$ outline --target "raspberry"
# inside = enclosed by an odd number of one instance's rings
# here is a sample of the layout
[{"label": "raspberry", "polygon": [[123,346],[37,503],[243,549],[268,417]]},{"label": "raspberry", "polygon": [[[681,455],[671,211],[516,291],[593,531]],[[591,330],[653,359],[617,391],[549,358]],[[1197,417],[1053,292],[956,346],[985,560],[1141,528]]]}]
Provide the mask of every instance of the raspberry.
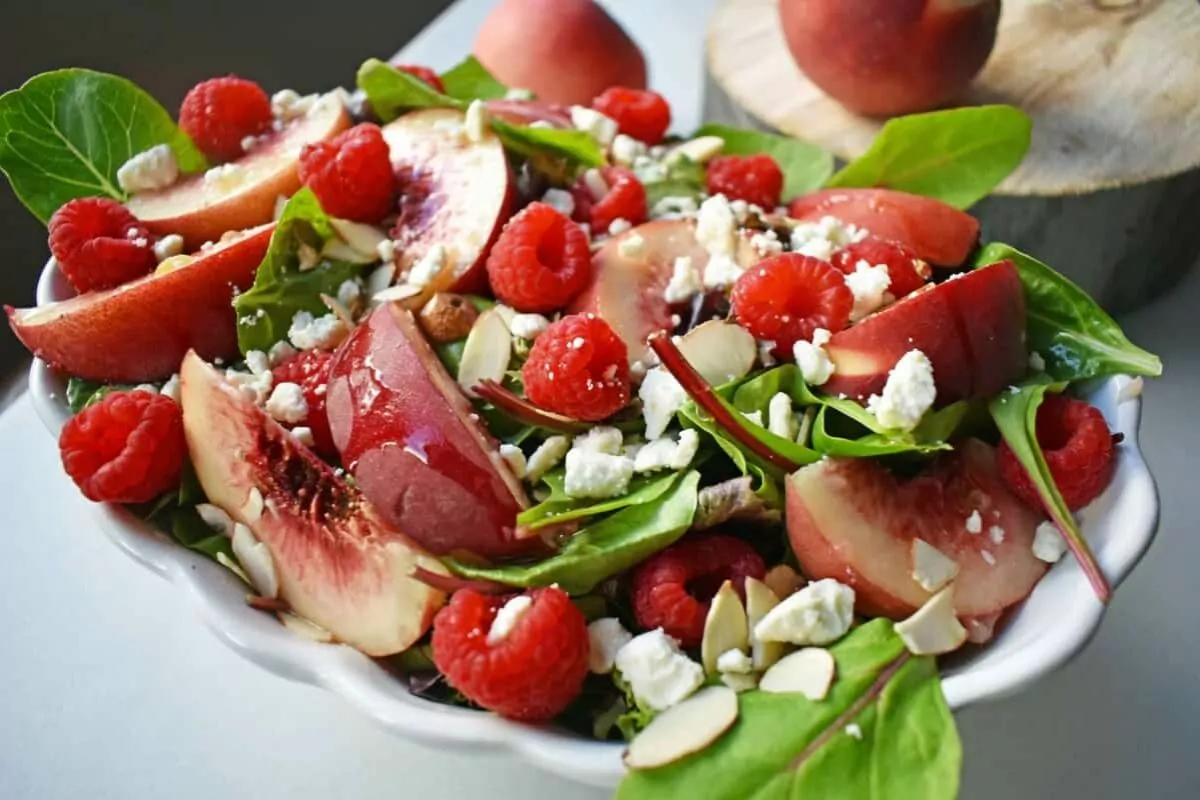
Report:
[{"label": "raspberry", "polygon": [[589,641],[586,620],[562,590],[553,587],[526,592],[532,603],[516,622],[510,633],[498,642],[489,643],[489,632],[498,611],[509,598],[484,595],[468,589],[458,590],[434,620],[432,642],[434,662],[452,687],[480,706],[507,718],[528,722],[546,722],[557,716],[579,695],[588,672]]},{"label": "raspberry", "polygon": [[[1112,435],[1101,412],[1084,401],[1058,394],[1047,394],[1038,410],[1036,433],[1052,478],[1069,509],[1075,511],[1087,505],[1102,493],[1111,480],[1114,470],[1114,449]],[[1027,473],[1006,442],[1002,442],[997,453],[999,471],[1015,495],[1033,508],[1043,509],[1043,503]]]},{"label": "raspberry", "polygon": [[337,451],[333,443],[325,408],[325,390],[333,357],[331,352],[316,350],[306,350],[281,362],[272,369],[273,385],[288,382],[297,384],[302,388],[308,409],[307,418],[299,425],[308,427],[312,432],[314,442],[313,449],[324,456],[337,456]]},{"label": "raspberry", "polygon": [[[641,224],[647,217],[647,198],[644,186],[630,170],[619,167],[608,167],[596,170],[594,174],[582,176],[571,189],[575,204],[575,218],[589,224],[594,234],[605,234],[616,219],[624,219],[632,225]],[[607,187],[601,198],[597,198],[590,185],[590,181],[595,181],[597,173]]]},{"label": "raspberry", "polygon": [[589,313],[567,316],[553,323],[535,340],[522,370],[526,396],[536,405],[579,420],[596,421],[604,419],[624,407],[630,396],[628,357],[625,344],[603,319]]},{"label": "raspberry", "polygon": [[431,69],[423,66],[394,63],[392,65],[395,69],[408,74],[422,81],[439,93],[445,93],[445,88],[443,83],[437,73]]},{"label": "raspberry", "polygon": [[619,87],[610,87],[593,100],[592,108],[617,122],[619,132],[650,145],[658,144],[663,138],[670,124],[671,118],[670,108],[665,98],[656,92]]},{"label": "raspberry", "polygon": [[834,253],[831,262],[844,273],[850,274],[854,272],[859,261],[866,261],[870,266],[886,265],[890,280],[888,292],[898,299],[923,287],[931,275],[930,265],[917,257],[914,251],[899,242],[869,237],[861,241],[850,245]]},{"label": "raspberry", "polygon": [[172,399],[144,390],[110,392],[97,403],[85,409],[66,423],[58,439],[63,467],[88,499],[98,502],[140,503],[152,500],[162,493],[179,485],[186,449],[180,406]]},{"label": "raspberry", "polygon": [[853,304],[853,295],[845,283],[843,274],[827,262],[812,257],[786,252],[764,260],[741,275],[733,287],[731,297],[732,313],[757,339],[775,342],[774,354],[779,358],[790,358],[794,343],[800,340],[810,340],[815,330],[821,327],[835,333],[846,327]]},{"label": "raspberry", "polygon": [[591,255],[587,236],[581,228],[549,205],[535,201],[510,219],[497,239],[486,262],[486,268],[492,290],[501,301],[522,312],[549,312],[565,306],[588,285],[591,275]]},{"label": "raspberry", "polygon": [[246,137],[259,135],[270,129],[273,119],[269,97],[257,83],[230,75],[208,80],[194,86],[184,98],[179,115],[179,126],[208,158],[218,162],[234,161],[244,154],[242,143]]},{"label": "raspberry", "polygon": [[124,206],[108,198],[79,198],[68,202],[58,209],[48,222],[49,247],[60,268],[76,291],[81,292],[110,288],[146,275],[155,268],[157,260],[153,251],[153,238]]},{"label": "raspberry", "polygon": [[707,167],[706,182],[708,192],[713,195],[724,194],[729,200],[740,200],[757,205],[766,210],[773,210],[780,202],[784,181],[783,173],[773,158],[763,153],[749,156],[728,155],[714,158]]},{"label": "raspberry", "polygon": [[679,640],[684,647],[694,647],[700,645],[712,597],[726,580],[731,580],[736,591],[744,597],[744,582],[747,577],[763,578],[766,570],[763,559],[755,550],[743,541],[729,536],[713,534],[686,538],[652,556],[637,567],[631,578],[630,590],[636,619],[639,627],[647,630],[662,627],[665,633]]},{"label": "raspberry", "polygon": [[393,210],[396,179],[390,159],[390,151],[379,126],[369,123],[361,123],[327,141],[305,145],[301,152],[299,173],[301,181],[315,193],[325,212],[332,216],[367,223],[378,223]]}]

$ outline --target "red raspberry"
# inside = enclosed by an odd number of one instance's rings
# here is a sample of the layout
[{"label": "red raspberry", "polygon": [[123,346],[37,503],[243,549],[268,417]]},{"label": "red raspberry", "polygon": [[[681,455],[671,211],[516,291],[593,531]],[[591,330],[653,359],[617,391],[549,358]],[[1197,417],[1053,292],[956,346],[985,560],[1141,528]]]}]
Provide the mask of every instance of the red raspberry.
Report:
[{"label": "red raspberry", "polygon": [[887,265],[890,281],[888,292],[898,299],[924,286],[931,275],[930,265],[916,256],[914,251],[899,242],[869,237],[861,241],[850,245],[834,253],[831,262],[844,273],[853,274],[859,261],[866,261],[870,266]]},{"label": "red raspberry", "polygon": [[179,485],[186,449],[180,406],[172,399],[143,390],[109,392],[97,403],[85,409],[67,422],[60,435],[59,446],[64,468],[88,499],[99,502],[140,503],[152,500],[162,493]]},{"label": "red raspberry", "polygon": [[318,350],[308,350],[286,359],[272,369],[273,385],[287,382],[299,385],[302,389],[308,409],[306,420],[297,424],[311,428],[314,442],[313,449],[324,456],[337,456],[337,450],[333,443],[325,408],[325,392],[334,353]]},{"label": "red raspberry", "polygon": [[706,175],[707,190],[711,195],[724,194],[729,200],[742,200],[770,211],[780,204],[784,180],[783,173],[774,159],[765,153],[747,156],[732,155],[716,157],[708,165]]},{"label": "red raspberry", "polygon": [[593,100],[592,108],[617,122],[619,132],[650,145],[658,144],[663,138],[670,124],[671,114],[669,105],[663,96],[653,91],[611,86]]},{"label": "red raspberry", "polygon": [[630,386],[627,347],[607,323],[592,313],[567,316],[553,323],[535,341],[521,370],[527,398],[537,405],[578,420],[598,421],[606,418],[625,406],[630,397]]},{"label": "red raspberry", "polygon": [[81,292],[110,288],[146,275],[155,268],[157,260],[153,251],[153,238],[124,206],[108,198],[80,198],[69,201],[56,211],[49,221],[49,247],[60,268],[76,291]]},{"label": "red raspberry", "polygon": [[[1058,394],[1047,394],[1038,410],[1036,433],[1051,475],[1068,508],[1075,511],[1087,505],[1102,493],[1112,479],[1115,464],[1112,434],[1101,412],[1084,401]],[[999,471],[1015,495],[1032,507],[1042,509],[1043,503],[1027,473],[1006,442],[1002,442],[997,453]]]},{"label": "red raspberry", "polygon": [[392,65],[395,69],[408,74],[424,82],[437,92],[445,94],[445,88],[443,83],[437,73],[431,69],[423,66],[392,63]]},{"label": "red raspberry", "polygon": [[498,611],[510,597],[484,595],[468,589],[458,590],[434,620],[432,642],[434,662],[452,687],[480,706],[507,718],[528,722],[546,722],[557,716],[579,695],[588,672],[589,639],[586,620],[562,590],[552,587],[525,592],[532,602],[506,637],[495,643],[488,643],[489,632]]},{"label": "red raspberry", "polygon": [[790,358],[794,343],[800,340],[809,340],[816,329],[823,328],[835,333],[846,327],[853,304],[853,295],[845,283],[843,274],[827,262],[790,252],[768,258],[743,273],[734,285],[731,296],[732,313],[757,339],[775,342],[774,354],[780,358]]},{"label": "red raspberry", "polygon": [[598,201],[589,186],[588,175],[581,176],[571,189],[575,204],[575,218],[589,224],[594,235],[605,234],[616,219],[624,219],[632,225],[641,224],[647,217],[647,197],[644,186],[630,170],[619,167],[607,167],[596,170],[608,189]]},{"label": "red raspberry", "polygon": [[332,216],[367,223],[378,223],[393,210],[396,178],[391,162],[390,150],[378,125],[362,122],[328,141],[305,145],[301,152],[299,173],[301,181],[315,193],[325,212]]},{"label": "red raspberry", "polygon": [[648,630],[662,627],[664,632],[680,641],[683,647],[694,647],[700,645],[712,597],[726,580],[731,580],[736,591],[744,597],[744,582],[747,577],[762,578],[767,570],[760,555],[745,542],[729,536],[715,534],[700,536],[690,536],[652,556],[637,567],[631,578],[630,590],[638,627]]},{"label": "red raspberry", "polygon": [[488,257],[486,268],[493,293],[503,302],[522,312],[548,312],[564,307],[589,284],[591,273],[591,255],[587,236],[579,226],[550,206],[535,201],[510,219],[497,239]]},{"label": "red raspberry", "polygon": [[260,135],[270,129],[273,119],[269,97],[257,83],[231,75],[202,82],[193,87],[184,98],[179,115],[179,126],[208,158],[218,162],[232,161],[241,157],[245,152],[241,142],[247,137]]}]

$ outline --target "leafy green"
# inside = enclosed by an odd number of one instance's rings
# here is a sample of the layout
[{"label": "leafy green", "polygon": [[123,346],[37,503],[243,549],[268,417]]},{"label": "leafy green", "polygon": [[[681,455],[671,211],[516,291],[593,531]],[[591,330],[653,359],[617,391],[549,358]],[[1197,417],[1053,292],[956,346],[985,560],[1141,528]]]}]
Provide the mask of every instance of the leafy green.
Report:
[{"label": "leafy green", "polygon": [[474,99],[500,99],[506,96],[508,88],[497,80],[474,56],[469,56],[447,72],[440,76],[447,96],[468,102]]},{"label": "leafy green", "polygon": [[68,405],[73,413],[77,413],[99,401],[107,394],[113,391],[129,390],[133,388],[133,384],[104,384],[72,376],[69,378],[66,390],[66,397]]},{"label": "leafy green", "polygon": [[558,554],[533,564],[493,567],[479,567],[450,559],[444,559],[452,571],[465,578],[490,580],[516,587],[546,586],[556,583],[571,595],[586,594],[603,580],[640,562],[653,553],[673,543],[690,527],[696,507],[699,473],[692,470],[656,501],[629,506],[583,528],[573,536]]},{"label": "leafy green", "polygon": [[420,108],[451,108],[466,109],[467,102],[438,92],[423,81],[399,70],[384,61],[372,58],[360,65],[356,78],[357,86],[365,93],[373,111],[384,122],[389,122],[398,117],[405,111]]},{"label": "leafy green", "polygon": [[699,201],[704,196],[706,174],[704,166],[685,157],[679,157],[664,168],[654,163],[650,169],[635,170],[646,191],[648,207],[652,208],[662,200],[668,197],[690,197]]},{"label": "leafy green", "polygon": [[[946,704],[934,660],[909,655],[887,619],[877,619],[863,625],[830,649],[836,660],[836,681],[826,699],[815,703],[799,694],[772,694],[754,690],[739,695],[739,720],[732,729],[706,749],[660,769],[631,772],[617,789],[615,800],[692,800],[766,800],[770,798],[886,798],[890,800],[939,800],[957,797],[963,748]],[[846,731],[849,724],[858,725],[861,740]]]},{"label": "leafy green", "polygon": [[17,197],[43,224],[65,202],[78,197],[103,196],[123,201],[128,197],[117,184],[117,170],[133,156],[161,143],[170,145],[183,172],[201,171],[208,163],[167,112],[148,93],[122,77],[79,68],[58,70],[35,76],[18,89],[0,95],[0,170],[7,176]]},{"label": "leafy green", "polygon": [[491,126],[506,148],[524,157],[545,156],[565,159],[569,162],[591,167],[603,166],[606,162],[603,151],[595,140],[584,131],[569,129],[536,127],[513,124],[493,117],[490,121]]},{"label": "leafy green", "polygon": [[233,559],[230,538],[208,527],[194,507],[207,499],[189,462],[185,464],[179,488],[165,493],[152,503],[129,506],[130,510],[137,516],[169,536],[180,545],[214,559],[220,552]]},{"label": "leafy green", "polygon": [[626,741],[632,740],[636,735],[647,727],[657,714],[654,710],[641,704],[633,693],[632,688],[622,677],[619,672],[614,670],[612,674],[613,682],[622,694],[621,705],[624,710],[615,720],[614,724]]},{"label": "leafy green", "polygon": [[785,179],[783,194],[785,200],[821,187],[833,172],[833,156],[820,147],[801,140],[718,124],[705,124],[693,136],[711,135],[719,137],[726,143],[721,153],[736,155],[752,155],[764,153],[773,157],[783,172]]},{"label": "leafy green", "polygon": [[304,310],[318,317],[329,312],[320,295],[337,296],[338,286],[360,274],[361,265],[322,258],[313,269],[301,270],[299,266],[299,251],[302,245],[320,252],[324,244],[336,235],[318,201],[310,189],[304,188],[291,197],[279,219],[263,261],[258,268],[253,286],[233,300],[237,316],[238,345],[243,354],[253,350],[268,350],[273,344],[284,339],[296,313]]},{"label": "leafy green", "polygon": [[[812,438],[812,448],[825,455],[864,458],[905,453],[926,453],[951,449],[948,442],[970,409],[970,403],[958,402],[928,414],[911,434],[898,433],[893,431],[860,433],[856,438],[841,437],[830,431],[828,425],[828,418],[831,411],[835,417],[839,414],[829,406],[821,407],[814,422]],[[854,427],[861,429],[861,425],[855,422]]]},{"label": "leafy green", "polygon": [[1024,291],[1027,313],[1026,343],[1030,350],[1038,353],[1046,363],[1046,371],[1053,379],[1072,381],[1122,373],[1157,377],[1163,371],[1159,357],[1131,343],[1118,325],[1097,303],[1075,284],[1045,264],[1006,244],[992,243],[983,248],[976,260],[976,268],[1004,260],[1011,260],[1018,270]]},{"label": "leafy green", "polygon": [[517,517],[518,525],[533,529],[566,521],[608,513],[628,507],[655,501],[669,490],[679,477],[677,473],[662,475],[645,475],[634,478],[630,483],[629,491],[619,497],[597,500],[568,498],[563,490],[563,476],[561,470],[544,475],[543,479],[550,487],[553,493],[547,500],[520,513]]},{"label": "leafy green", "polygon": [[1020,164],[1030,145],[1032,122],[1022,111],[1006,104],[958,108],[893,118],[886,123],[867,151],[839,171],[826,184],[832,187],[884,187],[939,199],[958,208],[967,208],[986,196]]}]

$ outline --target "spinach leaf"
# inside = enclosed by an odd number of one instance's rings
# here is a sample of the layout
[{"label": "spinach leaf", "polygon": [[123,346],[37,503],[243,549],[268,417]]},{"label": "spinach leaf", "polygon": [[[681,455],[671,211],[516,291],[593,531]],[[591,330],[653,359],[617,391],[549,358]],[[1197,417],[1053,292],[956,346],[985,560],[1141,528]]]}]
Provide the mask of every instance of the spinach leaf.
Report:
[{"label": "spinach leaf", "polygon": [[302,245],[312,248],[319,253],[325,243],[336,235],[311,189],[304,188],[292,196],[277,224],[264,259],[258,268],[253,286],[233,300],[237,316],[238,345],[243,354],[253,350],[268,350],[274,343],[285,339],[295,313],[305,311],[319,317],[329,312],[320,295],[337,296],[338,286],[360,274],[361,265],[322,258],[313,269],[301,270],[299,266],[299,250]]},{"label": "spinach leaf", "polygon": [[543,480],[551,487],[552,494],[547,500],[520,513],[517,517],[518,525],[533,529],[566,521],[608,513],[625,508],[655,501],[669,490],[679,477],[677,473],[656,476],[652,475],[637,476],[630,482],[629,491],[622,496],[601,500],[576,499],[566,496],[563,487],[564,476],[560,470],[543,476]]},{"label": "spinach leaf", "polygon": [[513,124],[493,117],[490,121],[491,126],[507,149],[524,157],[545,156],[564,159],[571,163],[592,167],[603,166],[606,162],[604,154],[597,142],[586,132],[572,129],[544,128]]},{"label": "spinach leaf", "polygon": [[466,109],[467,102],[438,92],[423,81],[399,70],[384,61],[372,58],[360,65],[356,78],[357,86],[365,93],[373,111],[384,122],[389,122],[400,116],[405,111],[420,108],[451,108]]},{"label": "spinach leaf", "polygon": [[131,384],[104,384],[72,376],[69,378],[66,390],[66,397],[69,407],[73,413],[78,413],[84,409],[98,402],[107,394],[113,391],[129,390],[135,387]]},{"label": "spinach leaf", "polygon": [[500,99],[506,96],[508,88],[497,80],[474,56],[469,56],[447,72],[440,76],[447,96],[468,102],[474,99]]},{"label": "spinach leaf", "polygon": [[535,564],[493,567],[478,567],[449,558],[444,561],[452,571],[465,578],[490,580],[516,587],[546,586],[556,583],[571,595],[586,594],[602,581],[640,562],[653,553],[673,543],[689,529],[696,509],[699,473],[692,470],[656,501],[627,507],[583,528],[573,536],[559,553]]},{"label": "spinach leaf", "polygon": [[798,139],[770,134],[718,124],[706,124],[696,131],[694,136],[710,135],[720,137],[725,143],[722,154],[749,155],[765,153],[773,157],[784,174],[785,180],[783,191],[783,200],[820,188],[833,172],[833,156],[820,147]]},{"label": "spinach leaf", "polygon": [[939,199],[958,208],[967,208],[986,196],[1020,164],[1030,145],[1032,122],[1022,111],[1006,104],[958,108],[889,119],[868,150],[833,176],[826,185],[832,187],[884,187]]},{"label": "spinach leaf", "polygon": [[117,171],[130,157],[163,143],[171,147],[183,172],[203,171],[208,163],[170,116],[148,93],[122,77],[84,69],[63,69],[37,75],[18,89],[0,95],[0,169],[8,178],[17,197],[44,224],[61,205],[78,197],[103,196],[123,201],[128,197],[117,184]]},{"label": "spinach leaf", "polygon": [[654,710],[641,704],[633,693],[632,688],[615,669],[612,675],[613,682],[622,695],[621,705],[624,711],[615,719],[614,724],[626,741],[632,740],[635,736],[647,727],[657,714]]},{"label": "spinach leaf", "polygon": [[685,157],[680,157],[664,168],[654,163],[650,169],[635,170],[646,191],[648,208],[652,208],[662,200],[668,197],[690,197],[699,201],[704,196],[706,175],[704,166]]},{"label": "spinach leaf", "polygon": [[958,402],[928,414],[911,434],[888,432],[872,432],[861,434],[856,438],[844,438],[830,432],[827,426],[827,417],[831,411],[835,416],[839,413],[831,406],[825,406],[820,409],[814,422],[812,440],[813,449],[827,455],[860,458],[865,458],[905,453],[927,453],[952,449],[947,442],[970,410],[970,403]]},{"label": "spinach leaf", "polygon": [[1024,291],[1027,311],[1026,343],[1030,350],[1038,353],[1046,363],[1046,372],[1056,380],[1073,381],[1116,374],[1159,376],[1163,370],[1159,357],[1131,343],[1116,322],[1078,286],[1045,264],[1006,244],[992,242],[981,251],[974,264],[977,268],[1004,260],[1011,260],[1018,270]]},{"label": "spinach leaf", "polygon": [[[617,789],[615,800],[689,800],[696,797],[717,800],[817,797],[887,798],[891,800],[942,800],[956,797],[960,781],[962,745],[943,695],[934,659],[910,656],[886,619],[876,619],[859,627],[830,649],[836,660],[836,681],[826,699],[815,703],[798,694],[772,694],[754,690],[739,695],[740,718],[733,728],[705,750],[659,769],[631,772]],[[854,724],[861,739],[846,730]]]},{"label": "spinach leaf", "polygon": [[214,559],[219,552],[234,559],[230,539],[209,527],[201,518],[195,507],[198,503],[205,502],[206,498],[190,464],[185,462],[179,489],[165,493],[151,503],[128,506],[131,512],[184,547]]}]

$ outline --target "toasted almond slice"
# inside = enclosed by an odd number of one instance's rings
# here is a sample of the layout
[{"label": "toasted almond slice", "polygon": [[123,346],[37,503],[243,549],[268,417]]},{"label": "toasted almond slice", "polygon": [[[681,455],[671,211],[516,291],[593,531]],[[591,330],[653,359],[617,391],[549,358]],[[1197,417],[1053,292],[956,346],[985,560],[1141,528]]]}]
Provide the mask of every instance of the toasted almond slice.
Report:
[{"label": "toasted almond slice", "polygon": [[272,556],[266,545],[257,540],[250,528],[240,523],[235,523],[231,544],[234,553],[243,569],[250,579],[250,584],[264,597],[274,598],[279,596],[279,582]]},{"label": "toasted almond slice", "polygon": [[956,577],[960,569],[956,562],[920,538],[912,540],[910,552],[911,574],[914,580],[927,592],[937,592]]},{"label": "toasted almond slice", "polygon": [[706,618],[701,648],[701,660],[707,675],[717,675],[717,660],[724,653],[731,650],[746,650],[748,646],[748,626],[747,615],[741,600],[731,582],[726,580],[713,598]]},{"label": "toasted almond slice", "polygon": [[764,583],[754,578],[747,578],[745,582],[746,609],[749,631],[749,641],[753,666],[755,670],[762,671],[772,667],[787,651],[786,644],[778,642],[765,642],[758,639],[753,632],[759,621],[781,601],[771,588]]},{"label": "toasted almond slice", "polygon": [[742,378],[749,373],[757,356],[757,347],[754,337],[742,327],[734,323],[722,320],[710,320],[696,327],[683,336],[678,345],[687,360],[708,383],[717,386]]},{"label": "toasted almond slice", "polygon": [[804,586],[806,582],[793,568],[785,564],[780,564],[770,569],[764,577],[763,581],[776,595],[781,600],[786,598]]},{"label": "toasted almond slice", "polygon": [[754,674],[722,673],[721,680],[723,684],[738,693],[752,690],[758,687],[758,677]]},{"label": "toasted almond slice", "polygon": [[418,296],[422,293],[422,289],[410,284],[403,283],[393,285],[373,294],[371,299],[375,303],[409,300],[414,297]]},{"label": "toasted almond slice", "polygon": [[957,649],[967,640],[967,631],[956,617],[953,604],[953,583],[937,593],[910,617],[894,625],[895,631],[912,653],[918,655],[940,655]]},{"label": "toasted almond slice", "polygon": [[804,648],[781,659],[762,676],[759,685],[761,691],[773,693],[799,693],[814,701],[823,700],[827,695],[835,674],[835,660],[827,649],[811,647]]},{"label": "toasted almond slice", "polygon": [[237,562],[221,551],[217,551],[216,559],[219,564],[232,572],[241,580],[248,585],[252,585],[250,578]]},{"label": "toasted almond slice", "polygon": [[330,218],[330,225],[345,243],[349,247],[367,260],[359,263],[371,263],[379,260],[379,244],[388,238],[385,232],[376,226],[339,218]]},{"label": "toasted almond slice", "polygon": [[285,627],[294,633],[316,642],[323,643],[330,643],[335,640],[331,632],[302,617],[290,612],[281,612],[278,616]]},{"label": "toasted almond slice", "polygon": [[725,144],[724,140],[717,136],[708,135],[693,138],[676,146],[669,151],[665,158],[666,163],[671,164],[683,157],[687,157],[690,161],[700,164],[704,164],[719,154],[724,148]]},{"label": "toasted almond slice", "polygon": [[458,372],[458,383],[469,396],[474,396],[473,388],[484,380],[502,382],[512,354],[512,337],[501,315],[493,308],[482,313],[475,322],[464,344]]},{"label": "toasted almond slice", "polygon": [[252,525],[260,519],[264,510],[265,505],[263,496],[260,490],[256,487],[252,486],[247,495],[247,499],[241,509],[241,513],[247,524]]},{"label": "toasted almond slice", "polygon": [[630,769],[651,769],[667,765],[707,747],[729,729],[738,718],[738,701],[736,691],[725,686],[710,686],[657,716],[646,728],[631,741],[624,755],[624,762]]}]

